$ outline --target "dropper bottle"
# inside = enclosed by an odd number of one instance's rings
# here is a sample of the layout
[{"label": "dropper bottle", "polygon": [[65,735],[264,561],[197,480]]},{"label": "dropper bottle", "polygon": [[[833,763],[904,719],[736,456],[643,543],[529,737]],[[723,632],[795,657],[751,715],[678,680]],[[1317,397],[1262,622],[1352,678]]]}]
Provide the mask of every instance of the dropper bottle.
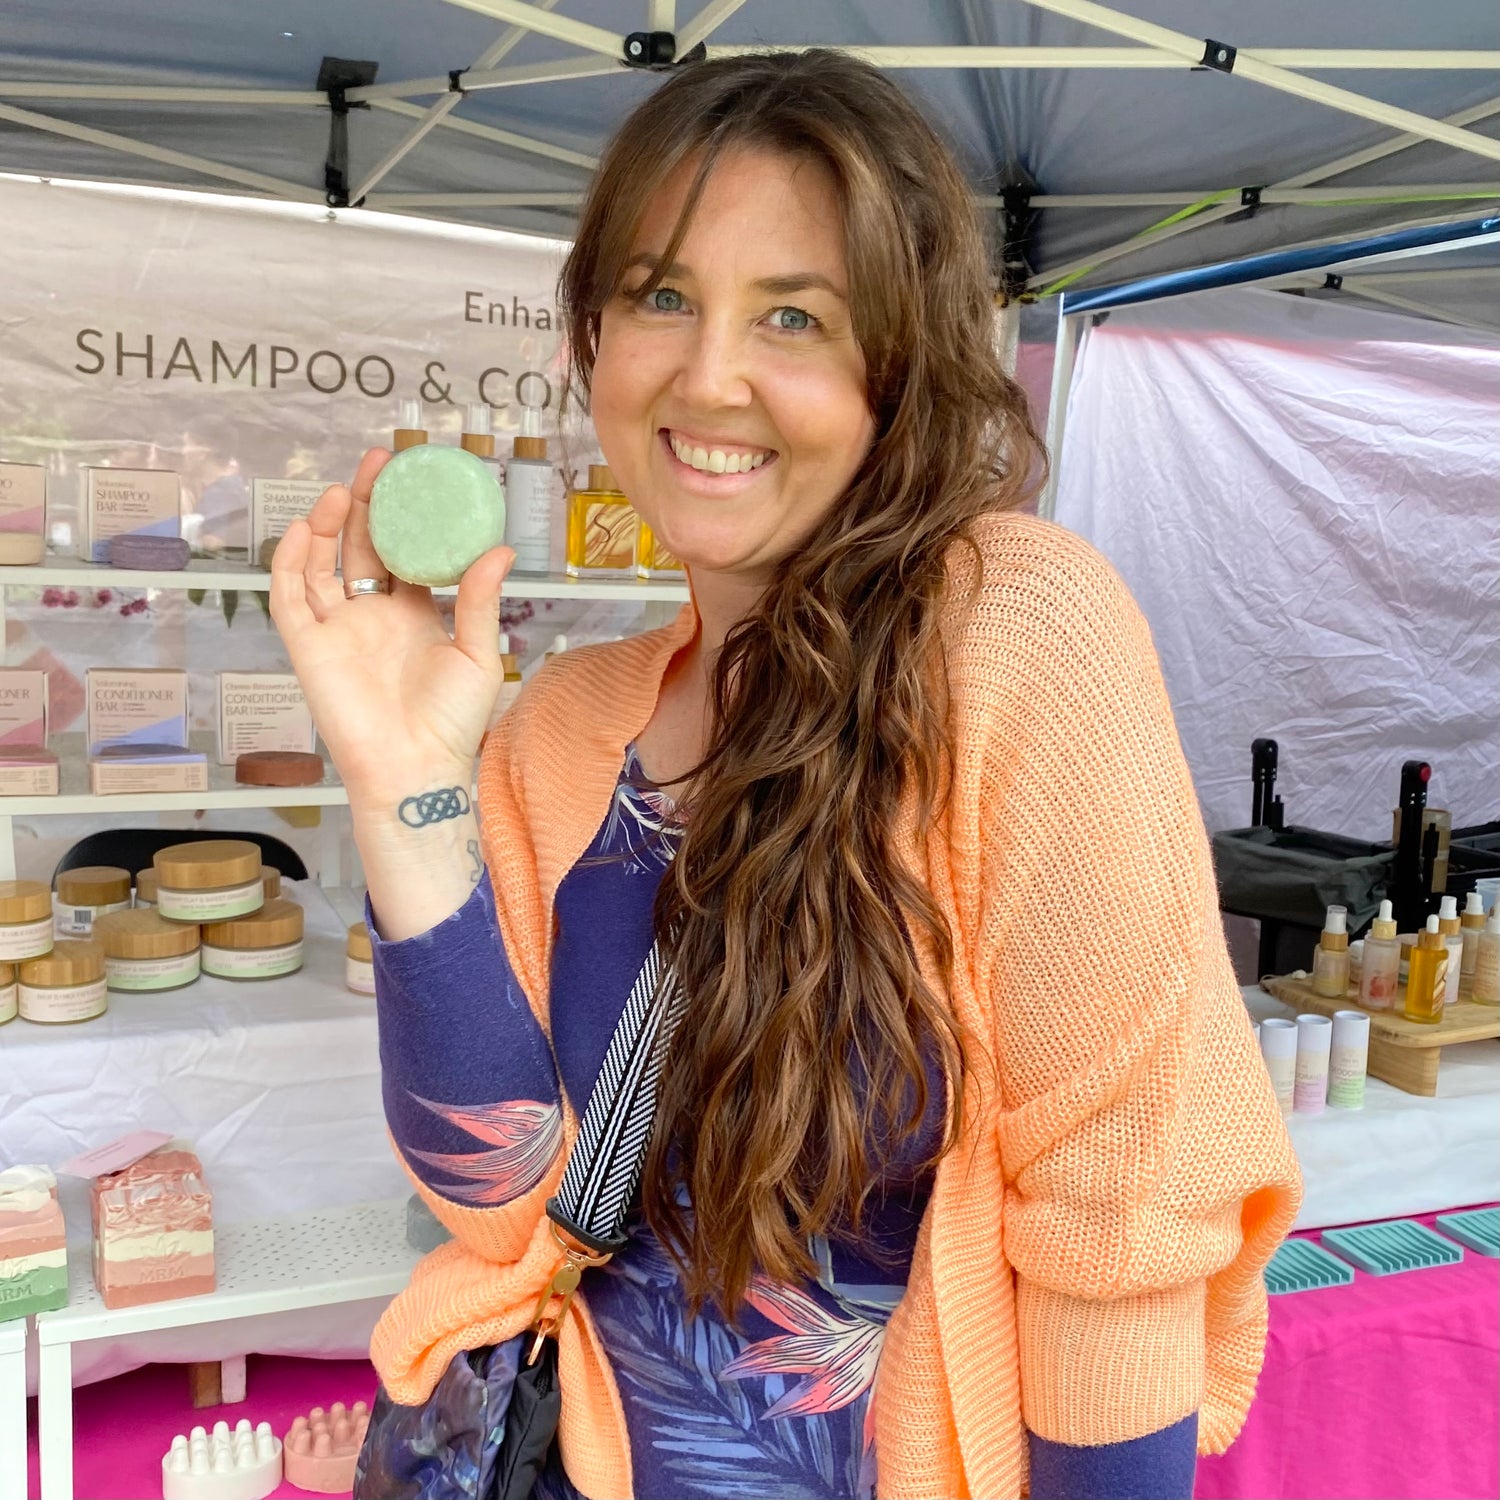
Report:
[{"label": "dropper bottle", "polygon": [[1436,1024],[1441,1021],[1444,1009],[1448,955],[1439,926],[1439,916],[1429,915],[1411,953],[1404,1011],[1405,1019],[1426,1024]]},{"label": "dropper bottle", "polygon": [[541,409],[530,404],[523,406],[520,433],[513,441],[512,456],[506,467],[507,504],[505,542],[516,553],[515,572],[545,576],[550,570],[554,491],[554,472],[541,426]]},{"label": "dropper bottle", "polygon": [[1461,918],[1462,955],[1461,959],[1460,998],[1468,998],[1472,990],[1478,954],[1479,939],[1485,928],[1486,921],[1482,897],[1476,888],[1468,892],[1464,911]]},{"label": "dropper bottle", "polygon": [[1383,900],[1364,943],[1359,1004],[1368,1010],[1386,1010],[1393,1007],[1397,999],[1400,959],[1400,947],[1391,901]]},{"label": "dropper bottle", "polygon": [[499,636],[499,651],[504,673],[503,680],[496,703],[495,718],[508,709],[520,694],[523,683],[517,657],[512,651],[510,638],[505,632]]},{"label": "dropper bottle", "polygon": [[487,403],[473,402],[466,405],[463,430],[460,437],[460,447],[481,460],[493,473],[497,481],[501,479],[501,467],[494,457],[495,442],[493,437],[491,411]]},{"label": "dropper bottle", "polygon": [[1487,1005],[1500,1005],[1500,900],[1490,912],[1484,929],[1480,935],[1471,998],[1475,1003]]},{"label": "dropper bottle", "polygon": [[424,445],[429,442],[422,402],[417,398],[406,397],[399,400],[397,423],[393,433],[393,450],[398,453],[412,447]]},{"label": "dropper bottle", "polygon": [[1324,928],[1314,955],[1312,986],[1315,993],[1326,998],[1344,999],[1347,993],[1349,970],[1347,911],[1342,905],[1330,905],[1327,909]]},{"label": "dropper bottle", "polygon": [[1444,1004],[1449,1007],[1457,1003],[1460,983],[1463,948],[1461,920],[1458,914],[1456,898],[1444,895],[1440,900],[1439,927],[1448,955]]}]

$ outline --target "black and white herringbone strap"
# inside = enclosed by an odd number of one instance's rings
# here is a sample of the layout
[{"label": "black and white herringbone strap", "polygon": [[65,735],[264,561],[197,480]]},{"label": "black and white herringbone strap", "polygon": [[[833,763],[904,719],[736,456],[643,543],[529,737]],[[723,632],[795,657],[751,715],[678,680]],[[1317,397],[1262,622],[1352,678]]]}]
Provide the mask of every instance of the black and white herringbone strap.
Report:
[{"label": "black and white herringbone strap", "polygon": [[628,1241],[623,1229],[641,1175],[654,1118],[658,1084],[665,1054],[682,1009],[682,992],[670,970],[663,974],[658,947],[654,943],[639,973],[616,1028],[588,1104],[558,1192],[547,1204],[548,1215],[580,1242],[600,1252],[614,1253]]}]

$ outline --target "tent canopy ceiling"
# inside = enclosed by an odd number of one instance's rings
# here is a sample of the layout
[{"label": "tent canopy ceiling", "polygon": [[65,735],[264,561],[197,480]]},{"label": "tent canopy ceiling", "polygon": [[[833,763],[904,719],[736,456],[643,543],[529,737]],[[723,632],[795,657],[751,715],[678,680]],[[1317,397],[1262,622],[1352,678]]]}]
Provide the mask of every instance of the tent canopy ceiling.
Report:
[{"label": "tent canopy ceiling", "polygon": [[[316,82],[325,56],[378,63],[375,87],[349,116],[348,191],[371,207],[566,237],[593,159],[614,126],[659,80],[608,55],[629,32],[660,28],[716,48],[824,44],[909,50],[881,57],[951,139],[981,197],[1022,182],[1036,194],[1029,291],[1097,287],[1270,250],[1492,212],[1500,194],[1500,13],[1491,0],[1452,0],[1426,7],[1395,0],[1316,8],[1294,0],[1121,0],[1112,10],[1081,0],[962,0],[918,7],[889,0],[555,0],[259,0],[132,0],[128,24],[109,0],[9,0],[0,46],[0,170],[322,199],[331,114]],[[1201,47],[1206,34],[1240,49],[1233,74],[1194,66],[1176,42]],[[475,75],[555,75],[451,94],[446,81],[459,68]],[[1403,135],[1395,110],[1460,128],[1448,142]],[[1206,194],[1227,195],[1173,230],[1126,244]],[[1363,97],[1365,106],[1308,99],[1306,79]],[[978,51],[920,55],[926,49],[1012,48],[995,68]],[[1062,47],[1110,66],[1058,66]],[[177,97],[119,98],[133,89],[194,90]],[[1264,189],[1254,213],[1241,212],[1241,190]],[[213,100],[203,90],[258,93]],[[1351,45],[1392,55],[1361,59]]]}]

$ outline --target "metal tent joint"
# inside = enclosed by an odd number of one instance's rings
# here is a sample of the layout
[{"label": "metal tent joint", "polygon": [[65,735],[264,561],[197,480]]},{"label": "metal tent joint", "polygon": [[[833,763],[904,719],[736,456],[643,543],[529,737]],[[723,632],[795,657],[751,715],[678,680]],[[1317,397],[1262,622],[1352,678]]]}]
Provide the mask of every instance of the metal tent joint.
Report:
[{"label": "metal tent joint", "polygon": [[633,32],[626,35],[623,46],[623,60],[626,66],[646,70],[656,70],[670,68],[676,61],[677,44],[675,34],[665,31]]},{"label": "metal tent joint", "polygon": [[468,92],[462,84],[461,79],[464,74],[469,71],[468,67],[448,70],[448,91],[463,96]]},{"label": "metal tent joint", "polygon": [[1035,184],[1025,183],[1001,187],[1001,237],[999,275],[1000,286],[1007,303],[1021,298],[1032,274],[1031,258],[1040,210],[1033,208],[1031,201],[1035,191]]},{"label": "metal tent joint", "polygon": [[1226,73],[1233,73],[1237,56],[1237,47],[1208,37],[1204,44],[1204,51],[1199,67]]},{"label": "metal tent joint", "polygon": [[1262,205],[1262,196],[1265,189],[1263,185],[1242,187],[1240,194],[1240,209],[1226,218],[1225,223],[1238,223],[1248,221],[1254,217]]},{"label": "metal tent joint", "polygon": [[350,101],[347,96],[349,90],[373,85],[378,71],[378,63],[325,56],[321,61],[316,87],[327,96],[330,110],[330,136],[324,167],[325,202],[332,208],[348,207],[350,203],[348,115],[351,109],[369,109],[368,103]]},{"label": "metal tent joint", "polygon": [[1323,283],[1323,289],[1333,291],[1339,291],[1343,289],[1344,279],[1342,275],[1330,272],[1325,275]]}]

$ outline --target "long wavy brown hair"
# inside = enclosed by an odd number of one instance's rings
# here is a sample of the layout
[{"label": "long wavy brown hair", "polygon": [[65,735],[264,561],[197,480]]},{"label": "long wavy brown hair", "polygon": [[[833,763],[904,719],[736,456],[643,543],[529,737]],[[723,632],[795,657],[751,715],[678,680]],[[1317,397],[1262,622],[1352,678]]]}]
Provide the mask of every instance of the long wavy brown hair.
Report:
[{"label": "long wavy brown hair", "polygon": [[966,1076],[962,1039],[945,1000],[922,979],[907,926],[925,931],[944,974],[951,972],[952,941],[939,905],[892,848],[902,794],[915,792],[923,836],[940,812],[949,761],[940,619],[947,593],[949,552],[978,515],[1020,503],[1042,454],[1021,390],[1001,368],[987,255],[968,186],[948,150],[901,91],[876,69],[831,50],[689,64],[636,109],[611,141],[587,197],[560,287],[574,388],[588,393],[604,307],[617,292],[647,200],[682,163],[697,160],[693,186],[660,266],[673,262],[709,174],[727,150],[767,149],[825,163],[836,184],[847,251],[853,325],[864,355],[876,440],[841,500],[805,544],[780,564],[755,613],[732,630],[713,666],[710,750],[687,780],[685,833],[656,903],[656,928],[688,1001],[665,1067],[643,1192],[646,1217],[678,1263],[692,1308],[712,1299],[733,1319],[753,1272],[788,1282],[813,1272],[809,1236],[856,1237],[893,1154],[917,1134],[930,1101],[928,1063],[942,1075],[948,1108],[937,1160],[959,1132]]}]

